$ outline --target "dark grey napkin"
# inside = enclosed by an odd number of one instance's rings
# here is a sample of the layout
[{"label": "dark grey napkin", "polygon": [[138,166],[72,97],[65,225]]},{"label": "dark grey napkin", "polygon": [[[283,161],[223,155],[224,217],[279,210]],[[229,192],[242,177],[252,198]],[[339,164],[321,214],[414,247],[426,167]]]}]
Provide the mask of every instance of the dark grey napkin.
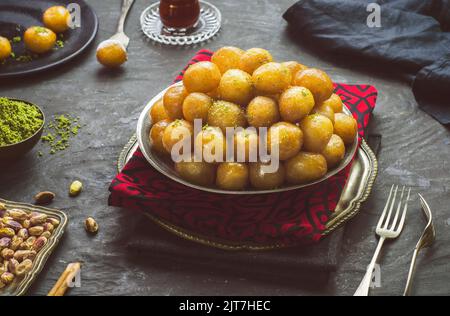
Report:
[{"label": "dark grey napkin", "polygon": [[[322,51],[334,57],[338,56],[354,63],[358,61],[368,65],[375,65],[409,82],[412,86],[413,91],[420,108],[428,113],[443,124],[450,124],[450,59],[450,0],[435,0],[431,1],[415,0],[301,0],[288,9],[283,16],[289,24],[290,29],[297,39],[311,47]],[[367,5],[377,3],[380,7],[380,27],[368,27],[367,22],[369,14]]]}]

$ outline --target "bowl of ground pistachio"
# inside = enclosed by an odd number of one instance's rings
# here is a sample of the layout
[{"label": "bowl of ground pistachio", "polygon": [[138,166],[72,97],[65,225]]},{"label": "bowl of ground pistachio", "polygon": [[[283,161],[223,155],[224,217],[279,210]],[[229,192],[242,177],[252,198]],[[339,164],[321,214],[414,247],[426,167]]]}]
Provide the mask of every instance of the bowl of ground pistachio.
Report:
[{"label": "bowl of ground pistachio", "polygon": [[22,156],[31,150],[39,141],[42,135],[45,122],[45,117],[43,111],[36,105],[26,101],[10,98],[0,97],[0,160],[7,160],[16,159]]}]

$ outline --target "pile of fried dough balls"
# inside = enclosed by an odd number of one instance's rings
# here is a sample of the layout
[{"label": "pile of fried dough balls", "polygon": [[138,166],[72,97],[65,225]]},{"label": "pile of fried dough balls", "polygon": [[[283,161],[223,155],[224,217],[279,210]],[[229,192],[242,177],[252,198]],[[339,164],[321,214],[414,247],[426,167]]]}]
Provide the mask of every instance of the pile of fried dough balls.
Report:
[{"label": "pile of fried dough balls", "polygon": [[[267,147],[269,152],[273,141],[278,141],[280,163],[277,171],[270,173],[264,172],[262,166],[268,162],[258,162],[186,162],[175,163],[175,168],[181,178],[196,185],[219,188],[225,190],[242,190],[252,187],[258,190],[268,190],[282,187],[285,184],[304,184],[320,179],[332,168],[336,167],[344,158],[346,147],[356,141],[357,123],[353,117],[343,113],[343,104],[339,96],[333,93],[333,83],[324,71],[306,66],[294,61],[275,63],[269,51],[259,48],[253,48],[246,51],[235,47],[223,47],[214,53],[210,62],[199,62],[190,66],[185,73],[182,85],[174,86],[168,89],[163,98],[154,104],[149,114],[152,125],[149,140],[153,150],[166,155],[170,153],[174,144],[180,140],[183,133],[172,133],[180,128],[188,130],[194,146],[210,143],[225,147],[225,132],[227,127],[244,127],[267,128]],[[235,134],[234,145],[243,143],[246,147],[254,140],[258,140],[258,133],[244,130]],[[202,119],[203,129],[197,135],[193,135],[193,119]],[[277,132],[279,137],[270,137]]]}]

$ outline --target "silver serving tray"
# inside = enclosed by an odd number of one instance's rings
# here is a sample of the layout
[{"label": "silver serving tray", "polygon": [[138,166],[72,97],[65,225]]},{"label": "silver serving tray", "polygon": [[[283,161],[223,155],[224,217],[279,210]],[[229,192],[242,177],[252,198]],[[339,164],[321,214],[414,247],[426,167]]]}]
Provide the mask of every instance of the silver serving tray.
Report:
[{"label": "silver serving tray", "polygon": [[36,279],[44,267],[47,260],[55,249],[64,233],[68,220],[66,214],[62,211],[39,206],[0,199],[0,202],[5,204],[9,208],[14,208],[21,209],[27,212],[38,212],[46,214],[50,217],[56,218],[60,221],[60,225],[56,228],[46,244],[37,255],[34,261],[32,270],[21,279],[15,279],[13,283],[0,290],[0,296],[20,296],[25,294],[28,289]]},{"label": "silver serving tray", "polygon": [[[148,136],[152,125],[151,118],[149,114],[150,110],[157,101],[162,98],[166,91],[171,87],[181,85],[183,83],[179,82],[158,93],[155,97],[148,102],[141,114],[138,121],[136,134],[140,149],[146,159],[156,170],[173,180],[189,187],[213,193],[228,194],[265,194],[299,189],[319,183],[326,180],[344,169],[352,160],[358,148],[358,135],[356,135],[355,140],[351,146],[351,147],[346,148],[346,153],[343,160],[338,166],[331,170],[329,170],[325,176],[318,180],[298,185],[287,185],[276,189],[268,190],[258,190],[254,189],[235,191],[222,190],[218,188],[201,186],[193,184],[179,177],[174,168],[174,165],[167,158],[163,157],[153,150],[148,140]],[[351,112],[344,106],[344,113],[351,115]]]},{"label": "silver serving tray", "polygon": [[[363,139],[351,168],[348,180],[341,194],[340,199],[334,212],[327,223],[323,235],[328,235],[348,221],[359,212],[361,205],[369,196],[378,172],[378,163],[375,155],[367,144]],[[186,239],[209,246],[226,250],[268,250],[289,247],[281,243],[263,245],[259,244],[245,243],[233,243],[228,241],[212,239],[209,237],[199,235],[162,220],[150,214],[145,213],[146,216],[163,228],[180,237]],[[118,172],[120,172],[139,147],[136,135],[134,135],[123,149],[118,160]]]}]

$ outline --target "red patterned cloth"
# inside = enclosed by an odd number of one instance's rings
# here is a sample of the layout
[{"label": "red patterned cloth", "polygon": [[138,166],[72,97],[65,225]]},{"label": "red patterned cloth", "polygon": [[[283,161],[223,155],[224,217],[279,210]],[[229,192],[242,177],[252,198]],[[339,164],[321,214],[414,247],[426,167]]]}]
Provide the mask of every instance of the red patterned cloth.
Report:
[{"label": "red patterned cloth", "polygon": [[[307,188],[272,194],[254,195],[229,195],[209,193],[187,187],[168,178],[151,167],[144,157],[141,151],[137,150],[133,157],[111,183],[109,204],[150,213],[156,217],[192,232],[211,238],[233,242],[242,242],[258,244],[270,244],[280,242],[291,245],[309,243],[320,240],[326,224],[336,206],[349,174],[350,166],[328,180]],[[336,84],[335,89],[358,122],[359,134],[363,138],[372,111],[376,103],[377,91],[372,85],[356,85]],[[189,64],[210,59],[212,52],[201,49]],[[175,81],[181,80],[185,70],[183,70]]]}]

